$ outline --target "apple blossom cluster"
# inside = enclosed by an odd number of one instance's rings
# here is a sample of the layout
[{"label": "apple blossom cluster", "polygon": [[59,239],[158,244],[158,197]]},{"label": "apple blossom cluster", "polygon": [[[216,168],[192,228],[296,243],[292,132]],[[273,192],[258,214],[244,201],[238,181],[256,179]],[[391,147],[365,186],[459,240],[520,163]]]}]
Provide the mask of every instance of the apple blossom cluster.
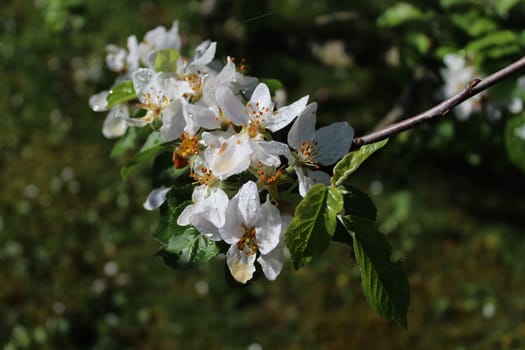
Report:
[{"label": "apple blossom cluster", "polygon": [[[155,145],[166,146],[172,157],[172,168],[179,170],[187,169],[184,185],[191,186],[191,196],[175,221],[179,227],[192,227],[208,240],[226,243],[226,263],[234,279],[243,284],[252,279],[257,268],[261,269],[267,279],[274,280],[280,272],[287,255],[283,237],[296,205],[315,183],[330,184],[330,175],[325,171],[349,151],[354,134],[352,127],[346,122],[340,122],[316,129],[316,103],[305,96],[290,104],[277,107],[269,86],[264,82],[244,74],[233,58],[216,59],[216,42],[204,41],[196,47],[192,57],[182,57],[178,23],[174,22],[171,28],[158,27],[148,32],[140,43],[134,35],[128,38],[126,48],[107,45],[106,66],[118,75],[113,88],[96,94],[89,101],[92,110],[108,112],[101,131],[107,138],[123,137],[134,128],[146,128],[156,141]],[[145,210],[153,210],[162,206],[179,184],[165,184],[153,189],[144,203]]]}]

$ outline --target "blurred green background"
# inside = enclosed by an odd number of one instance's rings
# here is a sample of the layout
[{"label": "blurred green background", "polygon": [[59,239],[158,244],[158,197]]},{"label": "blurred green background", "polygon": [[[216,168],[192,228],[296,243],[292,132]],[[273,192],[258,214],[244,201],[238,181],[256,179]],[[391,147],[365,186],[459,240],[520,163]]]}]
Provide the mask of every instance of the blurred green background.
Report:
[{"label": "blurred green background", "polygon": [[[468,40],[468,36],[431,21],[396,30],[377,26],[377,19],[394,1],[275,1],[206,0],[202,1],[3,0],[0,4],[0,108],[2,112],[0,127],[0,343],[4,349],[350,349],[519,349],[525,347],[525,298],[524,175],[506,159],[501,133],[505,124],[478,116],[459,123],[453,116],[398,136],[354,174],[355,186],[370,194],[378,206],[380,227],[394,246],[394,259],[403,258],[412,290],[408,332],[376,315],[362,295],[358,271],[347,247],[334,244],[322,258],[297,272],[288,264],[275,283],[260,279],[246,288],[232,288],[224,281],[225,262],[220,260],[186,271],[173,271],[154,255],[158,247],[151,235],[156,226],[158,213],[144,211],[141,205],[151,188],[146,167],[125,182],[118,171],[123,161],[109,158],[114,141],[105,139],[100,132],[105,113],[92,113],[87,102],[91,95],[110,86],[114,79],[104,65],[106,43],[124,46],[127,35],[136,34],[140,41],[145,32],[159,25],[169,26],[178,18],[186,49],[207,38],[218,41],[218,57],[233,56],[247,62],[250,75],[283,81],[290,101],[307,94],[319,103],[318,119],[321,124],[336,120],[348,120],[360,136],[373,129],[394,106],[402,105],[406,116],[435,104],[442,62],[429,52],[437,41]],[[522,4],[504,15],[487,12],[503,27],[517,31],[525,13]],[[422,50],[420,41],[412,45],[410,30],[427,35],[430,47]],[[451,13],[440,13],[443,1],[428,1],[425,8],[447,18]]]}]

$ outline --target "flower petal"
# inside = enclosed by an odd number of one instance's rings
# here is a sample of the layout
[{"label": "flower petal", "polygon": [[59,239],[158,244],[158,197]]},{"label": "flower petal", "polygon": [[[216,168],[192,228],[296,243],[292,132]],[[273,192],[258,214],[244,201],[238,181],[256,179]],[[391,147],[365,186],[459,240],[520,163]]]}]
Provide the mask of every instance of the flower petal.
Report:
[{"label": "flower petal", "polygon": [[290,105],[282,107],[273,113],[269,120],[266,120],[265,127],[269,130],[273,132],[280,130],[285,127],[290,123],[298,116],[302,113],[306,105],[308,100],[308,96],[305,96]]},{"label": "flower petal", "polygon": [[154,71],[150,69],[145,68],[141,68],[136,71],[132,74],[132,78],[133,84],[137,97],[143,102],[142,100],[142,96],[144,92],[144,90],[148,85],[153,78],[154,76]]},{"label": "flower petal", "polygon": [[190,134],[194,135],[196,132],[195,128],[197,129],[201,127],[210,130],[216,129],[220,128],[221,124],[221,120],[217,117],[216,113],[209,108],[204,106],[193,104],[188,103],[184,103],[184,110],[185,118],[187,122],[187,129],[189,125],[194,125],[194,130],[187,130]]},{"label": "flower petal", "polygon": [[261,207],[259,195],[256,183],[252,181],[248,181],[242,186],[238,192],[235,197],[238,197],[238,207],[237,209],[243,221],[243,224],[248,228],[255,227],[259,218],[260,214]]},{"label": "flower petal", "polygon": [[201,65],[203,66],[207,65],[214,59],[216,50],[216,42],[210,42],[208,39],[197,46],[196,51],[195,58],[191,65],[197,66]]},{"label": "flower petal", "polygon": [[[127,129],[127,124],[124,118],[127,117],[124,115],[127,111],[127,107],[121,106],[116,106],[111,109],[106,118],[103,124],[102,133],[107,138],[116,138],[124,135]],[[121,111],[125,107],[126,111]]]},{"label": "flower petal", "polygon": [[238,174],[249,168],[250,162],[250,156],[252,152],[251,148],[247,140],[247,134],[236,134],[223,141],[216,147],[208,147],[205,151],[206,162],[215,176],[222,180],[227,178],[232,175]]},{"label": "flower petal", "polygon": [[167,194],[173,188],[169,187],[162,186],[160,187],[152,190],[143,204],[143,207],[147,210],[153,210],[158,208],[165,202]]},{"label": "flower petal", "polygon": [[180,102],[181,101],[177,100],[170,105],[163,111],[162,118],[162,125],[160,129],[160,132],[164,141],[167,142],[175,140],[179,138],[183,132],[186,125],[181,106]]},{"label": "flower petal", "polygon": [[227,219],[224,225],[218,229],[221,236],[227,243],[232,244],[236,244],[245,232],[245,228],[243,227],[243,223],[238,211],[239,196],[235,195],[229,202],[228,207],[227,205],[225,216]]},{"label": "flower petal", "polygon": [[194,216],[192,219],[191,223],[197,230],[208,238],[215,241],[219,241],[223,239],[220,235],[218,227],[204,218],[200,216]]},{"label": "flower petal", "polygon": [[268,166],[280,167],[281,163],[280,156],[284,156],[288,159],[292,159],[292,156],[288,146],[283,143],[275,141],[259,141],[255,140],[250,143],[252,154],[251,158],[253,163],[255,164],[259,161]]},{"label": "flower petal", "polygon": [[278,245],[281,231],[281,219],[279,211],[275,206],[271,204],[271,203],[268,197],[266,201],[260,208],[260,212],[257,224],[255,225],[256,231],[256,240],[258,248],[261,254],[267,254],[271,251]]},{"label": "flower petal", "polygon": [[266,278],[271,281],[275,280],[281,271],[285,260],[285,256],[282,248],[279,246],[266,255],[261,255],[257,260],[261,267]]},{"label": "flower petal", "polygon": [[354,135],[354,129],[346,122],[337,122],[317,130],[317,137],[320,153],[320,155],[314,159],[322,165],[331,165],[337,161],[348,152],[352,144],[352,140]]},{"label": "flower petal", "polygon": [[330,183],[330,175],[329,175],[323,171],[311,171],[306,168],[306,175],[302,167],[296,167],[296,173],[298,177],[299,187],[299,192],[302,197],[304,197],[310,188],[315,184],[320,183],[324,184],[328,186]]},{"label": "flower petal", "polygon": [[227,118],[228,118],[236,125],[241,126],[248,123],[248,118],[245,112],[245,106],[241,102],[239,98],[234,94],[230,88],[224,85],[220,85],[217,89],[215,96],[218,103]]},{"label": "flower petal", "polygon": [[270,91],[267,85],[263,83],[259,83],[254,90],[250,99],[250,102],[261,109],[266,108],[264,107],[269,107],[272,105],[271,94],[270,96]]},{"label": "flower petal", "polygon": [[217,227],[221,227],[225,224],[226,218],[225,214],[228,204],[229,200],[227,194],[223,190],[219,188],[214,188],[211,192],[206,199],[202,202],[202,206],[203,216],[214,225]]},{"label": "flower petal", "polygon": [[98,112],[102,111],[106,111],[108,110],[107,105],[107,97],[110,91],[106,90],[98,93],[90,97],[89,101],[89,105],[93,111]]},{"label": "flower petal", "polygon": [[294,149],[299,150],[303,141],[313,141],[315,137],[316,112],[317,108],[317,103],[313,102],[306,106],[306,107],[299,117],[296,119],[290,130],[288,134],[287,141],[290,146]]},{"label": "flower petal", "polygon": [[232,244],[228,250],[226,256],[227,264],[232,275],[235,280],[243,284],[247,282],[252,278],[255,271],[256,270],[254,264],[256,256],[257,255],[253,254],[246,256],[243,252],[239,250],[236,244]]}]

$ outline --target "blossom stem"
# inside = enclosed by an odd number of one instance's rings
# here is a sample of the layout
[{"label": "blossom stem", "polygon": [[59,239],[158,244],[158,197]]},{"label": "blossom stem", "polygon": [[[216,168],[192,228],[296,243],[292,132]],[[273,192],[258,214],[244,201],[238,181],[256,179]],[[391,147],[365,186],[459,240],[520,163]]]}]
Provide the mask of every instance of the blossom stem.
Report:
[{"label": "blossom stem", "polygon": [[383,140],[406,130],[413,128],[433,119],[446,116],[451,109],[492,86],[505,79],[525,69],[525,56],[519,60],[507,66],[484,79],[474,79],[461,91],[445,100],[433,107],[419,114],[390,125],[366,135],[354,138],[352,144],[352,150],[357,149],[364,145],[369,144]]}]

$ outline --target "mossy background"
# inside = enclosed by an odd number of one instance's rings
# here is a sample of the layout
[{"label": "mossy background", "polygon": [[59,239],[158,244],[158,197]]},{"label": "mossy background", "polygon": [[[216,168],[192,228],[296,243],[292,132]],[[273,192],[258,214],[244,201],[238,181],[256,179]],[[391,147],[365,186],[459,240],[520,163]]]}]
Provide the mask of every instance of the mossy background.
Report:
[{"label": "mossy background", "polygon": [[[4,349],[352,349],[519,349],[525,347],[525,298],[524,175],[508,161],[501,143],[502,124],[478,117],[462,123],[451,117],[398,136],[354,174],[355,185],[370,194],[378,206],[380,229],[390,237],[396,259],[403,258],[412,290],[408,332],[376,315],[362,295],[357,267],[347,247],[334,244],[322,258],[297,272],[288,264],[276,282],[260,279],[246,288],[232,288],[224,281],[225,265],[221,259],[188,271],[171,271],[155,254],[158,247],[151,235],[157,224],[157,213],[144,211],[141,206],[150,189],[147,166],[124,182],[118,172],[124,160],[109,158],[114,141],[104,139],[100,131],[105,114],[90,111],[87,101],[92,94],[108,87],[114,78],[104,66],[105,46],[108,42],[123,46],[128,35],[135,34],[140,40],[146,31],[178,19],[186,49],[207,38],[218,41],[218,57],[233,56],[248,63],[250,76],[280,79],[287,88],[289,101],[307,94],[319,103],[318,120],[322,125],[335,120],[348,120],[360,136],[373,128],[396,102],[404,88],[414,82],[414,61],[420,60],[425,69],[438,71],[440,61],[404,49],[398,34],[378,27],[375,20],[392,1],[195,1],[9,0],[0,2],[0,110],[0,310],[0,343]],[[439,82],[437,75],[430,75],[412,96],[406,112],[416,112],[432,105]],[[335,63],[318,53],[327,44],[344,45],[344,53]],[[521,6],[503,22],[512,28],[525,12]],[[401,64],[386,64],[393,47],[399,47]]]}]

